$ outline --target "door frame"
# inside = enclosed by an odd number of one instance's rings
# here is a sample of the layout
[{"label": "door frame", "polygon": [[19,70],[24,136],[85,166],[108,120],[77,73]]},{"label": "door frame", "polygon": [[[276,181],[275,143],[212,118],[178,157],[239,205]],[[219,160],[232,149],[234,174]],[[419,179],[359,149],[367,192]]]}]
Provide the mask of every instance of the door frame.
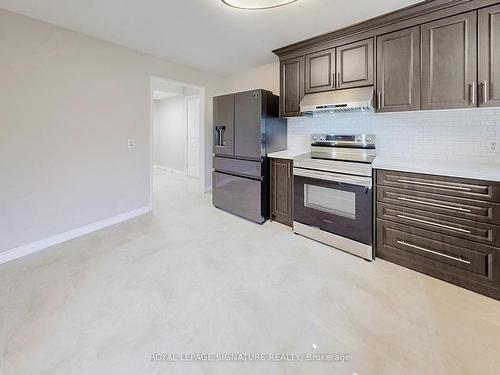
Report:
[{"label": "door frame", "polygon": [[190,88],[194,88],[199,90],[200,104],[200,120],[199,122],[200,130],[199,134],[200,138],[199,157],[200,176],[199,181],[199,190],[201,194],[207,192],[205,184],[206,183],[207,159],[205,156],[205,150],[210,149],[207,145],[205,127],[206,117],[205,115],[206,111],[205,107],[206,103],[206,88],[195,84],[173,80],[156,76],[150,76],[150,113],[149,136],[150,143],[149,168],[149,183],[150,187],[149,198],[149,204],[152,211],[153,209],[153,186],[154,170],[153,166],[154,162],[154,134],[153,130],[154,122],[154,94],[155,86],[164,84],[177,85]]},{"label": "door frame", "polygon": [[[200,101],[199,110],[199,124],[201,121],[201,96],[202,95],[198,94],[191,95],[185,96],[186,124],[186,130],[187,128],[186,137],[185,152],[186,156],[186,160],[185,166],[186,170],[186,174],[189,178],[189,110],[188,103],[190,100],[197,99]],[[201,167],[200,160],[198,160],[198,178],[201,179],[202,172]],[[198,135],[199,139],[198,152],[199,155],[201,152],[201,146],[202,140],[200,132]],[[200,124],[197,125],[200,126]]]}]

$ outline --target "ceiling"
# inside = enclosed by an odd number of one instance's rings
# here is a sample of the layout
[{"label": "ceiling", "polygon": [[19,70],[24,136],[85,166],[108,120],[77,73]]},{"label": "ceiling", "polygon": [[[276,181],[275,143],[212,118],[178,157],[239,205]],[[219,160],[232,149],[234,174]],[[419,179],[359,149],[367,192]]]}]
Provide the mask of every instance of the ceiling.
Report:
[{"label": "ceiling", "polygon": [[418,2],[414,0],[301,0],[286,6],[267,10],[251,11],[232,8],[217,0],[0,0],[0,7],[24,15],[115,43],[156,56],[222,75],[228,75],[277,60],[270,50],[352,24]]}]

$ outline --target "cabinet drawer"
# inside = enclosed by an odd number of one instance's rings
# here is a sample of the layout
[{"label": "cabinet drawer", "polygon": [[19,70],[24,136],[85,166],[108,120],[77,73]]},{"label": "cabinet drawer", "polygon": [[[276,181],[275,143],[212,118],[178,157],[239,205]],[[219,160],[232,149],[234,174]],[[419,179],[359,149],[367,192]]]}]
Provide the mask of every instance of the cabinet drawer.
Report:
[{"label": "cabinet drawer", "polygon": [[490,245],[496,246],[500,246],[499,231],[500,227],[486,223],[463,219],[424,211],[416,209],[387,204],[381,203],[377,203],[377,218],[384,219],[440,233]]},{"label": "cabinet drawer", "polygon": [[495,292],[492,288],[500,288],[500,280],[499,276],[500,266],[499,260],[500,250],[487,246],[462,240],[415,228],[409,228],[405,226],[383,220],[377,220],[377,240],[376,255],[381,258],[457,284],[482,293],[486,290],[488,295],[494,294],[495,298],[500,298],[500,289]]},{"label": "cabinet drawer", "polygon": [[494,182],[441,176],[383,170],[377,170],[377,185],[405,189],[416,191],[425,192],[485,201],[490,201],[500,203],[500,183]]},{"label": "cabinet drawer", "polygon": [[394,188],[379,186],[377,189],[377,201],[379,202],[397,205],[401,207],[418,209],[424,211],[446,215],[493,224],[500,225],[500,204],[485,202],[457,197],[450,197],[437,194]]}]

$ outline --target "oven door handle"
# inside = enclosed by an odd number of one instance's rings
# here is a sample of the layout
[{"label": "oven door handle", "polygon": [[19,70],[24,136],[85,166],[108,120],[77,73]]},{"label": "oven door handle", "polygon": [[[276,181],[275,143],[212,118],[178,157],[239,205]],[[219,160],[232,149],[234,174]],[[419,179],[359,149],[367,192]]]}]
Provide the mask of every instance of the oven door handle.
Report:
[{"label": "oven door handle", "polygon": [[294,176],[298,176],[329,181],[362,186],[368,189],[372,189],[372,177],[367,177],[355,176],[339,174],[329,172],[317,171],[299,168],[294,168],[293,171]]}]

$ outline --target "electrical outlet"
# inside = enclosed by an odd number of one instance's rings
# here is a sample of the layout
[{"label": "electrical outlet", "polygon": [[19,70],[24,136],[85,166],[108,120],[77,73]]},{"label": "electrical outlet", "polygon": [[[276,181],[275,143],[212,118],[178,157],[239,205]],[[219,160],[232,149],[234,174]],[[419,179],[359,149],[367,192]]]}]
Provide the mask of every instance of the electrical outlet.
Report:
[{"label": "electrical outlet", "polygon": [[134,148],[135,148],[136,144],[135,139],[129,139],[128,142],[128,147],[129,149]]},{"label": "electrical outlet", "polygon": [[496,139],[494,140],[490,140],[487,142],[487,146],[488,152],[500,152],[500,140]]}]

